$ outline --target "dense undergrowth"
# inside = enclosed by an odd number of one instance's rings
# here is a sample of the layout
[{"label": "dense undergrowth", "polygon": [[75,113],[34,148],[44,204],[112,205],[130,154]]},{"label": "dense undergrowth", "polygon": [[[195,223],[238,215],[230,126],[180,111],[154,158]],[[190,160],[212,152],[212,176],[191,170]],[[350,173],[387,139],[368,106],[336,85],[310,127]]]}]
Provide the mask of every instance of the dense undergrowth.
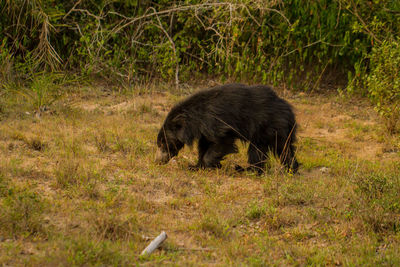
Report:
[{"label": "dense undergrowth", "polygon": [[28,0],[6,0],[0,2],[0,77],[3,88],[27,86],[34,82],[40,72],[68,72],[84,78],[99,77],[113,83],[128,85],[164,80],[174,82],[177,86],[197,78],[213,76],[223,80],[248,80],[252,82],[272,83],[307,91],[326,87],[342,89],[371,97],[379,112],[389,121],[387,127],[396,132],[396,119],[399,115],[398,105],[400,96],[398,87],[399,59],[400,3],[396,1],[380,0],[369,1],[353,0],[333,0],[311,1],[299,0],[281,1],[277,0],[261,1],[210,1],[198,0],[176,1],[138,1],[134,0],[92,1]]}]

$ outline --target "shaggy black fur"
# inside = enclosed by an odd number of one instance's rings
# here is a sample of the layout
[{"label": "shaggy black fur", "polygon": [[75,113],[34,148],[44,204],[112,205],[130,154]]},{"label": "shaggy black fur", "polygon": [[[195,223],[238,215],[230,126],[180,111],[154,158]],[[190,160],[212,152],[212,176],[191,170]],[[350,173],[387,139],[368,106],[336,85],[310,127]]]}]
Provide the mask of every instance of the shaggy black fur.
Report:
[{"label": "shaggy black fur", "polygon": [[[262,85],[254,86],[248,86],[241,84],[227,84],[196,93],[172,108],[158,134],[157,143],[162,155],[159,161],[165,163],[178,154],[179,150],[185,145],[192,145],[194,140],[198,140],[198,159],[197,168],[221,168],[220,162],[226,154],[238,152],[234,141],[238,139],[249,143],[248,158],[249,168],[260,173],[264,172],[267,156],[270,151],[277,155],[286,168],[296,172],[299,166],[294,154],[296,149],[293,144],[296,139],[296,125],[295,116],[289,103],[276,95],[270,87]],[[237,170],[244,170],[239,166]]]}]

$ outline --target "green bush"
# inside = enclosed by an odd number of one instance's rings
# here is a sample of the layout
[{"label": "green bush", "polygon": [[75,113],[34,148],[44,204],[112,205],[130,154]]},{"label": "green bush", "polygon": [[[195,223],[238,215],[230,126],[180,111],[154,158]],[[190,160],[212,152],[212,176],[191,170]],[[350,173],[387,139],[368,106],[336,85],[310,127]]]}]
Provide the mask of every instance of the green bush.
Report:
[{"label": "green bush", "polygon": [[[297,0],[279,1],[238,1],[234,0],[218,1],[201,0],[171,1],[73,1],[49,0],[15,1],[0,1],[0,79],[7,83],[18,81],[18,87],[31,87],[25,94],[37,109],[50,105],[57,95],[52,89],[59,81],[46,73],[57,71],[75,72],[84,77],[99,77],[114,83],[129,85],[136,82],[163,81],[179,83],[210,75],[225,80],[249,80],[253,83],[285,84],[288,88],[298,88],[302,90],[314,90],[323,86],[347,88],[348,92],[369,95],[392,132],[396,131],[399,118],[399,86],[396,78],[399,55],[398,41],[393,41],[400,31],[400,1],[377,0],[371,1],[324,0],[316,1]],[[31,75],[38,72],[45,74],[41,77]],[[3,83],[0,88],[8,88]],[[5,108],[0,105],[0,111]]]},{"label": "green bush", "polygon": [[370,61],[370,71],[366,76],[366,83],[369,95],[376,107],[376,109],[385,119],[388,130],[393,133],[399,130],[400,112],[400,76],[399,78],[400,70],[400,38],[396,41],[384,41],[379,47],[374,47],[369,57]]},{"label": "green bush", "polygon": [[37,73],[32,75],[31,81],[28,89],[20,89],[19,92],[27,101],[31,106],[34,109],[38,112],[41,112],[42,110],[47,108],[61,96],[61,85],[66,83],[63,80],[63,75],[59,74],[51,73]]},{"label": "green bush", "polygon": [[397,34],[400,28],[400,20],[395,11],[400,8],[398,1],[360,1],[330,0],[312,1],[300,0],[278,1],[210,1],[206,0],[170,1],[83,1],[79,2],[55,0],[27,1],[0,1],[0,39],[2,43],[0,60],[10,62],[0,71],[9,73],[9,66],[13,66],[18,74],[28,71],[22,67],[26,65],[35,72],[46,70],[77,70],[84,75],[99,75],[114,82],[131,82],[155,79],[162,79],[167,81],[188,80],[195,74],[210,74],[226,78],[251,79],[255,82],[285,83],[302,86],[302,90],[316,88],[323,79],[330,76],[346,78],[346,72],[350,73],[350,78],[354,77],[353,73],[365,68],[368,63],[365,59],[372,47]]}]

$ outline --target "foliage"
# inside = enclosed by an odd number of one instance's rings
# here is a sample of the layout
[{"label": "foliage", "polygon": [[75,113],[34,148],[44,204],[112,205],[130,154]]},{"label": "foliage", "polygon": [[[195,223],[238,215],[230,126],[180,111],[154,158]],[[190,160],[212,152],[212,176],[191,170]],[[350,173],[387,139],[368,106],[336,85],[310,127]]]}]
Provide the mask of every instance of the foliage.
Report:
[{"label": "foliage", "polygon": [[241,78],[249,78],[258,81],[286,82],[290,83],[302,81],[312,90],[310,81],[318,84],[331,69],[341,74],[350,71],[365,58],[372,46],[387,37],[379,34],[384,26],[386,35],[393,35],[399,29],[398,6],[397,1],[348,1],[340,0],[306,1],[302,0],[280,1],[210,1],[195,0],[174,2],[166,1],[79,1],[75,3],[71,1],[49,0],[14,1],[6,0],[0,4],[2,15],[0,21],[0,36],[3,41],[2,50],[11,52],[14,62],[24,62],[28,56],[34,59],[35,70],[78,69],[84,74],[98,74],[106,78],[128,82],[158,77],[168,80],[189,79],[191,73],[198,72]]},{"label": "foliage", "polygon": [[[10,52],[10,50],[7,45],[7,38],[4,38],[1,43],[0,46],[0,80],[7,82],[11,81],[12,71],[12,56]],[[2,86],[2,84],[1,83],[0,86],[0,90]]]},{"label": "foliage", "polygon": [[32,80],[28,89],[20,89],[18,92],[23,96],[30,102],[32,106],[37,112],[41,112],[58,99],[61,95],[60,85],[64,83],[63,79],[63,75],[51,73],[37,73],[39,74],[34,74]]},{"label": "foliage", "polygon": [[366,76],[366,82],[369,94],[370,97],[376,106],[377,111],[386,119],[387,127],[391,132],[395,132],[400,129],[398,124],[400,120],[400,81],[399,74],[400,52],[400,42],[398,41],[389,42],[385,41],[379,46],[373,49],[370,55],[370,71]]}]

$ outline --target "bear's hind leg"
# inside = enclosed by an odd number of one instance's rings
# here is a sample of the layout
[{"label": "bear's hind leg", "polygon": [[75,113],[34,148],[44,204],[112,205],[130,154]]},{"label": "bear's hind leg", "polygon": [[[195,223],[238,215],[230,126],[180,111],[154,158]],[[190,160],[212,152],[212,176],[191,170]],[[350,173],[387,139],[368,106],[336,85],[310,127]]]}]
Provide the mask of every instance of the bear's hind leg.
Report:
[{"label": "bear's hind leg", "polygon": [[262,174],[265,170],[265,166],[267,157],[268,147],[254,144],[250,144],[248,150],[248,162],[251,166],[247,168],[248,170],[257,171],[258,174]]}]

